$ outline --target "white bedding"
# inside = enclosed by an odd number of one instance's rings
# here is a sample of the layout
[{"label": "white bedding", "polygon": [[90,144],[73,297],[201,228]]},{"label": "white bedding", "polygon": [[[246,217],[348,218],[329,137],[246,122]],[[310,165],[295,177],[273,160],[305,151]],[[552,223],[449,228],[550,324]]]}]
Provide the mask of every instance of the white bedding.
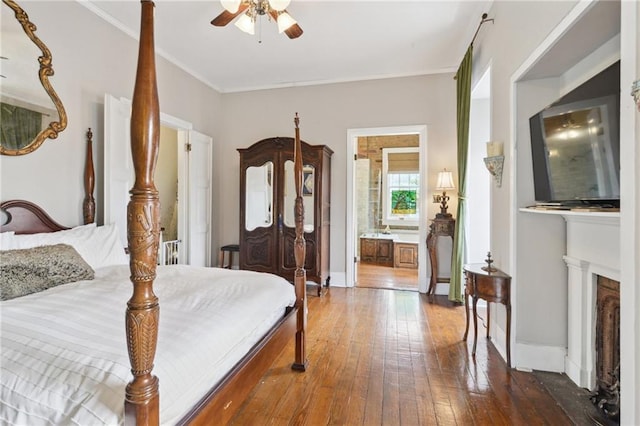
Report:
[{"label": "white bedding", "polygon": [[[107,425],[122,424],[125,387],[132,377],[126,348],[124,323],[126,302],[132,294],[128,266],[112,266],[98,269],[94,280],[63,285],[38,293],[0,303],[1,327],[0,423],[24,425],[52,424]],[[154,371],[160,382],[160,419],[162,424],[172,424],[179,420],[254,344],[283,315],[285,307],[294,305],[295,297],[293,286],[282,278],[273,275],[246,271],[173,265],[159,267],[154,288],[160,302],[160,324]]]}]

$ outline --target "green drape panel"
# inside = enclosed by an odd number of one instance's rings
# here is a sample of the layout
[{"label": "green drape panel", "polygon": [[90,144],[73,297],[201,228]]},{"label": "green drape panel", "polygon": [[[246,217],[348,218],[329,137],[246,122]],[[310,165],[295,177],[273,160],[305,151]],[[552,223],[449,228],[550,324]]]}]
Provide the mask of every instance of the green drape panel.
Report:
[{"label": "green drape panel", "polygon": [[457,302],[463,302],[462,285],[462,269],[464,260],[465,244],[466,198],[466,175],[468,150],[470,103],[473,44],[470,45],[456,74],[457,88],[457,131],[458,185],[459,189],[454,241],[453,242],[449,296],[449,300]]}]

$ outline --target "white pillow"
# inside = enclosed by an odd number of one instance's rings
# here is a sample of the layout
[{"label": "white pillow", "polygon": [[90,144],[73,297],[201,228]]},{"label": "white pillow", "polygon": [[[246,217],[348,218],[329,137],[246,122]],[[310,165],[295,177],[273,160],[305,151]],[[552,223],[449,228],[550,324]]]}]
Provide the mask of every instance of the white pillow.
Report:
[{"label": "white pillow", "polygon": [[73,245],[72,243],[77,243],[90,237],[90,236],[96,228],[95,222],[91,224],[79,226],[71,229],[60,231],[47,233],[25,234],[15,235],[12,237],[14,249],[25,249],[47,245],[66,244]]},{"label": "white pillow", "polygon": [[92,234],[90,238],[83,242],[83,247],[79,251],[81,255],[94,269],[107,266],[116,265],[126,265],[130,262],[121,243],[120,234],[117,226],[114,222],[113,224],[97,227]]},{"label": "white pillow", "polygon": [[118,230],[115,224],[107,225],[98,227],[94,224],[89,224],[62,231],[27,235],[16,235],[12,237],[15,249],[26,249],[44,245],[67,244],[71,245],[94,270],[106,266],[121,264],[128,264],[128,259],[120,242]]},{"label": "white pillow", "polygon": [[9,232],[4,232],[0,233],[0,250],[9,250],[14,248],[14,232],[12,231],[7,231]]}]

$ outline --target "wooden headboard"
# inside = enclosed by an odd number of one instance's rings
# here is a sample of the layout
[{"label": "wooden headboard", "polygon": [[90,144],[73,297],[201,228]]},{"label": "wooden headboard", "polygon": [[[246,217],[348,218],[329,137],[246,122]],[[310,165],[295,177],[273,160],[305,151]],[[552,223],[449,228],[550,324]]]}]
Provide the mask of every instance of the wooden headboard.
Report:
[{"label": "wooden headboard", "polygon": [[[10,200],[0,203],[0,208],[6,215],[6,222],[0,225],[0,232],[14,231],[17,234],[31,234],[64,230],[69,228],[56,222],[39,206],[31,202],[23,200]],[[85,196],[83,204],[83,212],[84,224],[93,223],[95,219],[95,200],[93,195],[94,187],[94,169],[92,151],[92,133],[89,127],[87,134],[87,151],[84,172],[84,182]]]},{"label": "wooden headboard", "polygon": [[28,201],[20,200],[10,200],[0,203],[0,209],[5,212],[7,219],[6,223],[0,226],[0,232],[13,231],[18,234],[29,234],[60,231],[68,228],[54,221],[45,211],[35,204]]}]

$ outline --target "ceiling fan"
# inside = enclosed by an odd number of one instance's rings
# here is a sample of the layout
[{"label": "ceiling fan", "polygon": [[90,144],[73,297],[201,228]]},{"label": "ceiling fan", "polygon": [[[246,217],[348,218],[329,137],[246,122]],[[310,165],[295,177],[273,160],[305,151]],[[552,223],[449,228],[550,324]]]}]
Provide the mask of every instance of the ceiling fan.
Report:
[{"label": "ceiling fan", "polygon": [[212,20],[211,24],[215,26],[225,26],[239,16],[241,17],[234,23],[239,29],[250,34],[255,34],[255,21],[260,16],[266,15],[277,23],[279,32],[284,32],[291,40],[300,37],[303,31],[297,23],[285,9],[289,4],[291,0],[221,0],[221,4],[225,9],[222,13]]}]

